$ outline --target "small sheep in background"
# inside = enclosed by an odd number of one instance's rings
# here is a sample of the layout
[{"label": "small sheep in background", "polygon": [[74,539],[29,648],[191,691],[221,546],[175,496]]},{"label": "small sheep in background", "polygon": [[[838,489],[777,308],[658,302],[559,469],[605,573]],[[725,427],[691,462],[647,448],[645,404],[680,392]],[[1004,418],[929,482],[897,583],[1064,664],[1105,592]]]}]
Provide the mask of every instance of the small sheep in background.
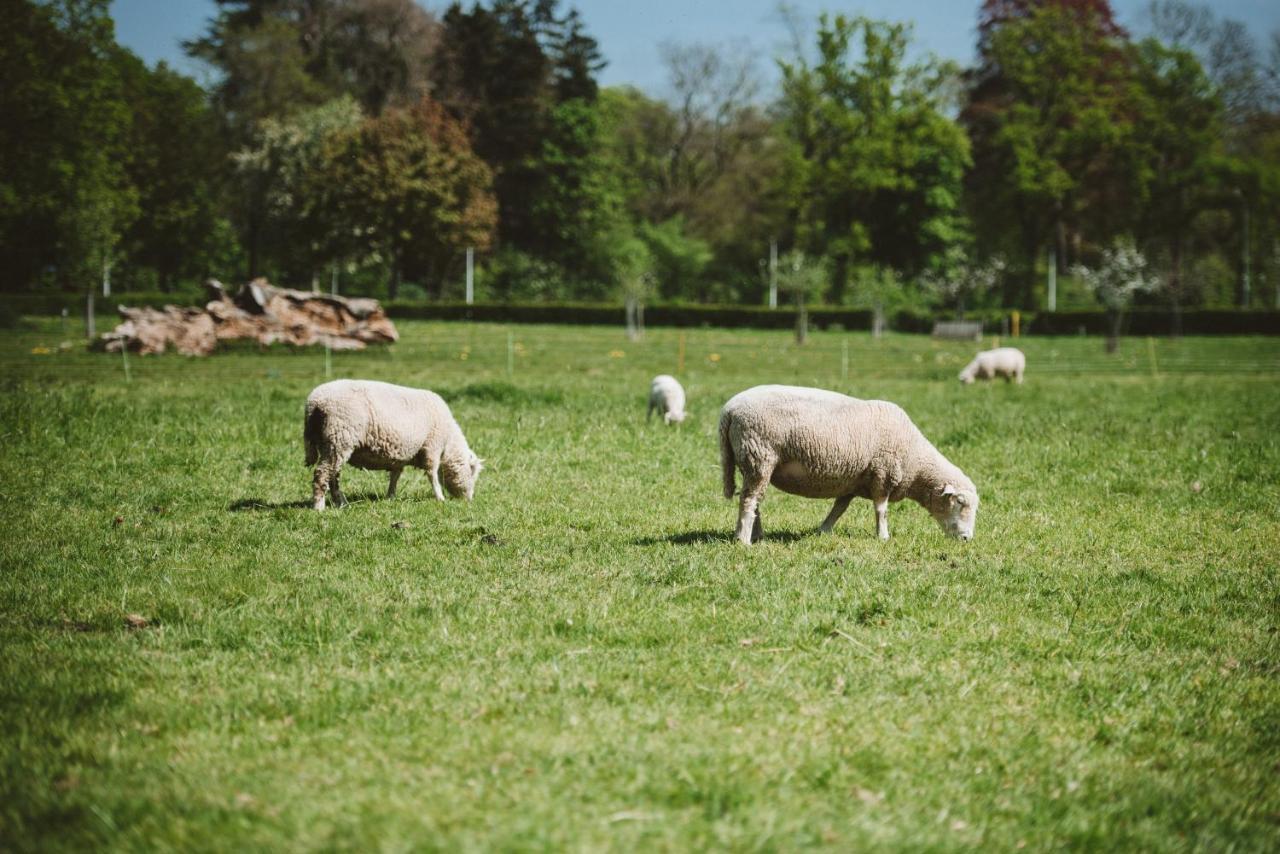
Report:
[{"label": "small sheep in background", "polygon": [[979,498],[973,482],[957,467],[948,461],[923,435],[899,406],[885,401],[867,401],[820,389],[764,384],[733,396],[722,409],[719,425],[724,494],[729,499],[735,492],[735,466],[742,470],[743,483],[736,535],[740,542],[748,545],[762,537],[759,505],[769,483],[785,492],[812,498],[834,498],[836,502],[818,530],[829,533],[854,497],[869,498],[875,506],[877,536],[888,540],[887,505],[908,497],[926,508],[948,535],[965,540],[972,538]]},{"label": "small sheep in background", "polygon": [[959,380],[965,384],[971,384],[977,379],[989,380],[1001,375],[1007,382],[1012,380],[1021,385],[1026,362],[1025,356],[1020,350],[1010,347],[1003,347],[980,352],[975,357],[959,374]]},{"label": "small sheep in background", "polygon": [[685,419],[685,392],[680,383],[671,375],[658,375],[653,380],[651,386],[646,420],[650,420],[655,409],[661,414],[666,424],[679,423]]},{"label": "small sheep in background", "polygon": [[471,451],[446,402],[434,392],[373,381],[337,380],[317,386],[307,398],[304,425],[305,465],[316,465],[313,481],[313,505],[316,510],[324,510],[326,486],[331,492],[335,507],[347,504],[339,483],[341,467],[348,462],[357,468],[390,471],[388,498],[394,498],[398,480],[405,466],[421,467],[429,475],[436,499],[445,500],[442,484],[452,497],[472,499],[482,461]]}]

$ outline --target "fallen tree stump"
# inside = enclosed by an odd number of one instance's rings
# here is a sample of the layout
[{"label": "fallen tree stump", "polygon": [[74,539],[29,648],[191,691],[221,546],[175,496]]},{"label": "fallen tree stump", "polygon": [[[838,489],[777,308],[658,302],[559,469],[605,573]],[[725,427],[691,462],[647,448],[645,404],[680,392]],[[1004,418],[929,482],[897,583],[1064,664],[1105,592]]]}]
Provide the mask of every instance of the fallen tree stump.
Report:
[{"label": "fallen tree stump", "polygon": [[371,344],[397,342],[398,333],[376,299],[350,298],[275,287],[260,278],[242,286],[233,296],[217,279],[206,283],[211,299],[203,309],[167,305],[163,309],[118,307],[123,320],[115,329],[102,335],[92,346],[114,353],[124,349],[143,355],[162,352],[170,347],[185,355],[207,355],[216,349],[219,341],[246,339],[265,345],[284,343],[296,346],[325,345],[338,350],[360,350]]}]

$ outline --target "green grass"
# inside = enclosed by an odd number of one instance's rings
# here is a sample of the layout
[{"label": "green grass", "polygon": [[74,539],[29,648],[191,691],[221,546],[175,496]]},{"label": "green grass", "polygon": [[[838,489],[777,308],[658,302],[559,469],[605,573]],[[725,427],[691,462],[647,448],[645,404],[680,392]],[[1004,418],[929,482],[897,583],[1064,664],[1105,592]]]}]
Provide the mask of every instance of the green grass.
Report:
[{"label": "green grass", "polygon": [[[206,359],[132,358],[128,383],[120,356],[59,349],[59,324],[28,321],[0,344],[0,651],[0,849],[147,849],[1002,849],[1275,850],[1280,843],[1280,340],[1128,340],[1109,358],[1097,339],[1025,339],[1027,384],[961,387],[953,377],[975,346],[910,337],[818,334],[800,350],[783,333],[688,331],[683,371],[692,415],[679,430],[643,423],[648,379],[678,369],[679,332],[658,329],[636,344],[609,328],[514,327],[511,375],[505,327],[404,322],[395,348],[333,356],[333,372],[439,389],[486,463],[474,503],[435,503],[423,474],[406,473],[397,501],[380,500],[385,474],[347,470],[348,509],[318,514],[304,508],[311,488],[300,439],[303,398],[325,376],[323,353],[241,349]],[[832,537],[811,536],[828,505],[769,491],[764,506],[766,541],[747,550],[730,541],[737,508],[720,497],[715,418],[731,393],[767,380],[817,385],[900,402],[937,446],[973,478],[983,498],[973,542],[947,541],[924,510],[906,501],[890,509],[891,542],[877,542],[870,502],[856,502]]]}]

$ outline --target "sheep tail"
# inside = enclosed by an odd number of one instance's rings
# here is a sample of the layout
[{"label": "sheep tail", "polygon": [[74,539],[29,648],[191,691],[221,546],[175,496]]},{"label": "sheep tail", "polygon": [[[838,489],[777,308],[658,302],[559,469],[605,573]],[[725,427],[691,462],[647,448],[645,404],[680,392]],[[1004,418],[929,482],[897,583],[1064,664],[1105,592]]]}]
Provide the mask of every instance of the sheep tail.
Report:
[{"label": "sheep tail", "polygon": [[305,465],[309,467],[315,465],[319,459],[318,446],[322,437],[325,415],[323,409],[317,407],[308,411],[305,416],[304,425]]},{"label": "sheep tail", "polygon": [[727,413],[722,416],[719,425],[719,433],[724,497],[730,499],[735,495],[735,461],[732,443],[730,436],[730,424],[731,418]]}]

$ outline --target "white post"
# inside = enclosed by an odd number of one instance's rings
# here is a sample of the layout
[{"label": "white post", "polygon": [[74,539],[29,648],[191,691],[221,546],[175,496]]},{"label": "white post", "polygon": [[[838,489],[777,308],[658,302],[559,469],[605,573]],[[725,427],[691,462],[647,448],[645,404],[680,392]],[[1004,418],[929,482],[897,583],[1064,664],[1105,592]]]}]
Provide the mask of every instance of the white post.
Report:
[{"label": "white post", "polygon": [[466,251],[466,279],[465,302],[469,305],[473,303],[474,297],[474,249],[469,247]]},{"label": "white post", "polygon": [[1047,310],[1051,312],[1056,311],[1056,247],[1050,245],[1048,256],[1048,283]]},{"label": "white post", "polygon": [[96,333],[95,326],[94,292],[91,286],[87,292],[87,298],[85,314],[86,337],[90,340],[94,339]]},{"label": "white post", "polygon": [[103,297],[111,297],[110,263],[109,254],[105,249],[103,254],[102,275],[102,291]]},{"label": "white post", "polygon": [[769,308],[776,309],[777,305],[777,244],[776,240],[770,240],[769,283]]}]

